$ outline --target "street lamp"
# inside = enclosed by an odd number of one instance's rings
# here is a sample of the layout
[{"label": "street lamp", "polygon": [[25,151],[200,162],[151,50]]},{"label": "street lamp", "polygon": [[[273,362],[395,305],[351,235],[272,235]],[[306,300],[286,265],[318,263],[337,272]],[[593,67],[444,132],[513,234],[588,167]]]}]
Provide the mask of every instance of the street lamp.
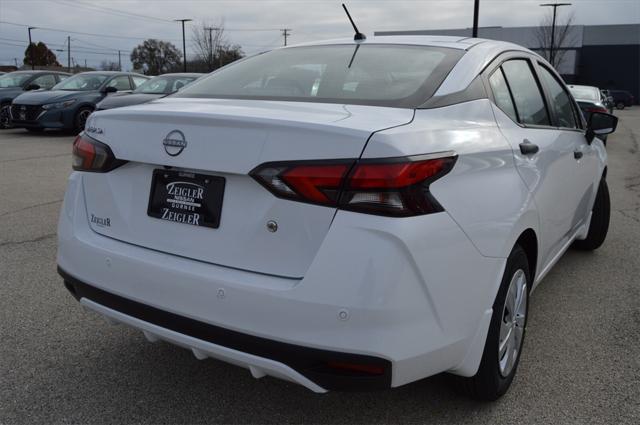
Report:
[{"label": "street lamp", "polygon": [[33,71],[35,69],[34,62],[34,49],[30,46],[32,46],[32,42],[31,31],[33,29],[37,29],[37,27],[28,27],[29,45],[29,55],[31,63],[31,67]]},{"label": "street lamp", "polygon": [[553,17],[552,24],[551,41],[549,51],[549,61],[553,67],[554,65],[554,57],[555,53],[554,50],[555,36],[556,16],[556,12],[558,7],[567,6],[573,5],[570,3],[548,3],[546,4],[540,4],[541,7],[553,7]]},{"label": "street lamp", "polygon": [[185,35],[185,22],[188,22],[193,20],[191,19],[176,19],[173,21],[180,22],[181,22],[182,26],[183,49],[183,66],[184,72],[187,72],[186,48]]}]

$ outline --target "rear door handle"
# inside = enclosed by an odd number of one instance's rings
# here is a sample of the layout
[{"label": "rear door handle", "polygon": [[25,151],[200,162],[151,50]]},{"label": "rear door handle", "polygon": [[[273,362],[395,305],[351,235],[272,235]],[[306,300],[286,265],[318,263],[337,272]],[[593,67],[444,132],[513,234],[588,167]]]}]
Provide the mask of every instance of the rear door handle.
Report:
[{"label": "rear door handle", "polygon": [[582,158],[583,156],[583,152],[579,151],[574,151],[574,158],[577,160]]},{"label": "rear door handle", "polygon": [[520,150],[523,155],[532,155],[536,154],[539,150],[539,146],[530,142],[529,140],[525,139],[524,140],[521,144],[520,142],[519,146]]}]

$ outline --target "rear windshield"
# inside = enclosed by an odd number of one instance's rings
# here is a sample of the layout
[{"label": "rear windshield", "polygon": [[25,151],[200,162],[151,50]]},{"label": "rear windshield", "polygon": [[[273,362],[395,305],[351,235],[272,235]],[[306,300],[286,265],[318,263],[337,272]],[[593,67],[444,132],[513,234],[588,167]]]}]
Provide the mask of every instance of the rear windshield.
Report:
[{"label": "rear windshield", "polygon": [[307,102],[353,104],[416,108],[430,98],[446,76],[463,54],[461,50],[425,46],[360,44],[356,45],[332,45],[297,47],[272,51],[243,60],[199,80],[172,97],[223,98],[295,101]]},{"label": "rear windshield", "polygon": [[600,99],[600,93],[596,88],[583,86],[574,86],[569,88],[571,92],[576,99],[591,100],[596,101]]}]

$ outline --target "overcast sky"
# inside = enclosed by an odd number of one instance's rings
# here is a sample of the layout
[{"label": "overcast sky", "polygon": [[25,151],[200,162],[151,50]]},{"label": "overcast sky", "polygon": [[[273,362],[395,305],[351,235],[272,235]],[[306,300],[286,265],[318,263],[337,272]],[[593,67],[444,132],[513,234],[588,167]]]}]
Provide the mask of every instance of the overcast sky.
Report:
[{"label": "overcast sky", "polygon": [[[117,60],[116,49],[123,51],[123,67],[130,68],[128,56],[132,48],[146,38],[158,38],[171,41],[182,49],[181,28],[173,19],[190,18],[195,21],[187,24],[187,55],[191,54],[191,26],[204,22],[215,24],[223,18],[230,42],[240,44],[247,55],[282,45],[281,27],[292,29],[289,44],[351,35],[352,31],[338,1],[277,0],[238,0],[234,1],[192,0],[0,0],[0,64],[13,64],[15,57],[21,62],[27,42],[27,27],[14,24],[41,27],[32,31],[33,40],[44,42],[54,49],[63,49],[67,34],[71,36],[72,56],[77,63],[96,66],[103,60]],[[382,30],[466,28],[472,25],[473,0],[351,0],[346,2],[360,30],[368,34]],[[640,23],[640,0],[570,0],[574,6],[559,9],[561,19],[566,13],[574,12],[576,24],[617,24]],[[525,26],[538,24],[548,9],[537,6],[550,0],[481,0],[480,26]],[[66,46],[64,52],[56,52],[60,62],[67,64]],[[47,30],[42,28],[62,30],[62,32]]]}]

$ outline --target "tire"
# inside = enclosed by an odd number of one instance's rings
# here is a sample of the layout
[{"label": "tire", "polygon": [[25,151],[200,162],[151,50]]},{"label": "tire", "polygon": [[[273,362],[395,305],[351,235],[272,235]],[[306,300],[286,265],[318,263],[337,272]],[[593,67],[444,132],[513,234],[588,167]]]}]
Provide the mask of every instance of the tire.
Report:
[{"label": "tire", "polygon": [[620,110],[626,109],[625,108],[625,103],[621,102],[619,102],[616,104],[616,108]]},{"label": "tire", "polygon": [[[531,276],[526,253],[520,246],[516,245],[509,256],[500,288],[493,305],[493,312],[480,366],[476,374],[468,378],[455,376],[456,388],[460,393],[480,401],[493,401],[505,394],[511,384],[516,373],[522,351],[529,305],[529,296]],[[504,345],[505,349],[501,350],[500,345]],[[514,309],[518,314],[513,314]],[[510,296],[515,293],[515,297]]]},{"label": "tire", "polygon": [[73,127],[74,132],[79,133],[84,130],[85,125],[87,120],[89,116],[93,111],[93,109],[89,107],[81,107],[76,113],[74,120],[74,129]]},{"label": "tire", "polygon": [[12,128],[9,111],[10,105],[11,104],[4,104],[0,106],[0,129],[7,129]]},{"label": "tire", "polygon": [[583,240],[577,240],[573,243],[573,247],[577,249],[590,251],[599,248],[605,240],[608,232],[610,217],[610,200],[608,186],[605,179],[602,178],[599,185],[598,190],[592,211],[591,221],[587,237]]}]

